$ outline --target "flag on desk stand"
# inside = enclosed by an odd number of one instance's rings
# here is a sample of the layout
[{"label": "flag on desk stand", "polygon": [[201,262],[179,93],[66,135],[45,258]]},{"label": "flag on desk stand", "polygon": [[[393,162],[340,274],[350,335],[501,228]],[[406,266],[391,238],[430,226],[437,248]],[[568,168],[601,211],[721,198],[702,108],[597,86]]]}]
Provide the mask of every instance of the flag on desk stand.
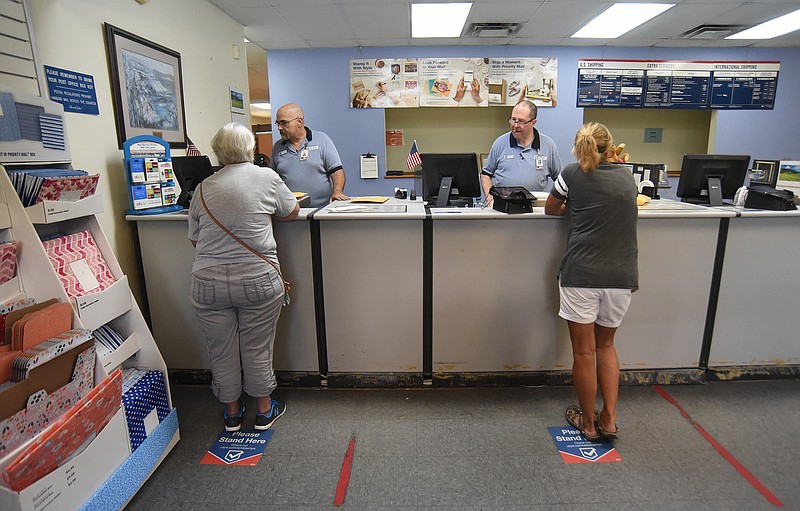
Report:
[{"label": "flag on desk stand", "polygon": [[414,140],[407,159],[407,165],[409,170],[414,170],[417,166],[422,164],[421,158],[417,146],[416,140]]},{"label": "flag on desk stand", "polygon": [[187,144],[186,155],[189,156],[201,156],[201,152],[200,151],[194,143],[187,136]]}]

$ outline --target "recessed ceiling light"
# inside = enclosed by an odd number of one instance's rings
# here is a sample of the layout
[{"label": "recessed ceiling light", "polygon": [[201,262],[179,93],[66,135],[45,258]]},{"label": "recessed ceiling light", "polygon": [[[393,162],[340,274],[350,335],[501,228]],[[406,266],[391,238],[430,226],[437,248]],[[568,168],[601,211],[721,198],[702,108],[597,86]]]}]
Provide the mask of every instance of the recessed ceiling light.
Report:
[{"label": "recessed ceiling light", "polygon": [[769,39],[783,35],[800,29],[800,9],[760,24],[736,34],[727,37],[724,39]]},{"label": "recessed ceiling light", "polygon": [[616,3],[600,14],[570,37],[577,38],[616,38],[671,8],[675,4],[657,3]]},{"label": "recessed ceiling light", "polygon": [[460,37],[471,7],[473,3],[426,3],[424,4],[412,4],[411,34],[413,38]]},{"label": "recessed ceiling light", "polygon": [[269,110],[271,107],[270,103],[266,102],[256,102],[250,104],[251,107],[260,109]]},{"label": "recessed ceiling light", "polygon": [[249,43],[251,41],[249,40],[245,37],[244,40],[245,43]]}]

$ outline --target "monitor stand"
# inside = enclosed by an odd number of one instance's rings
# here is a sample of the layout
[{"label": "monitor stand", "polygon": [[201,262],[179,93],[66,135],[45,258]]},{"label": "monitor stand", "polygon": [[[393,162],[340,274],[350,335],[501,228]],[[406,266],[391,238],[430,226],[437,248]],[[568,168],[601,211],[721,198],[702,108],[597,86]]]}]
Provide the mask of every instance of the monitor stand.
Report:
[{"label": "monitor stand", "polygon": [[186,209],[188,209],[192,195],[191,191],[193,183],[193,178],[187,178],[184,183],[187,188],[182,188],[176,204]]},{"label": "monitor stand", "polygon": [[448,205],[453,182],[453,177],[449,176],[447,177],[442,177],[440,184],[437,198],[436,207],[444,207]]},{"label": "monitor stand", "polygon": [[723,204],[721,186],[721,178],[717,177],[707,177],[708,184],[709,198],[709,206],[722,206]]}]

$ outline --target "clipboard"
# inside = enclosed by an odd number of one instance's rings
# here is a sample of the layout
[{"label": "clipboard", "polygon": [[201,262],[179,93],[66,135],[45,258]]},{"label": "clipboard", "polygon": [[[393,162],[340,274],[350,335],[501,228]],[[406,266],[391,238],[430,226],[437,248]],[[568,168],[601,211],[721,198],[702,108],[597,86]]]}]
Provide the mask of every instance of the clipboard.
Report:
[{"label": "clipboard", "polygon": [[362,179],[367,179],[378,178],[378,159],[377,155],[367,153],[360,156],[360,173]]}]

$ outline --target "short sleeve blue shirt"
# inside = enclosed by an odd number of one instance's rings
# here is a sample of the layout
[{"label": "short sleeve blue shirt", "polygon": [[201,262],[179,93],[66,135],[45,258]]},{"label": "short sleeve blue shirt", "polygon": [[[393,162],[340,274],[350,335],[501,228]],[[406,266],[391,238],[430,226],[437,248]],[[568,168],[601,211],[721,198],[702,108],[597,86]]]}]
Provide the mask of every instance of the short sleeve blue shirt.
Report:
[{"label": "short sleeve blue shirt", "polygon": [[282,139],[275,143],[272,149],[271,165],[291,191],[309,193],[312,208],[328,205],[333,191],[330,175],[343,168],[339,154],[329,136],[321,131],[312,131],[306,127],[306,136],[299,149],[295,149],[293,145],[287,140]]},{"label": "short sleeve blue shirt", "polygon": [[492,145],[482,173],[491,177],[494,186],[522,186],[531,191],[543,191],[549,189],[548,177],[554,182],[563,167],[554,141],[534,128],[534,140],[529,147],[521,147],[511,132],[499,136]]}]

